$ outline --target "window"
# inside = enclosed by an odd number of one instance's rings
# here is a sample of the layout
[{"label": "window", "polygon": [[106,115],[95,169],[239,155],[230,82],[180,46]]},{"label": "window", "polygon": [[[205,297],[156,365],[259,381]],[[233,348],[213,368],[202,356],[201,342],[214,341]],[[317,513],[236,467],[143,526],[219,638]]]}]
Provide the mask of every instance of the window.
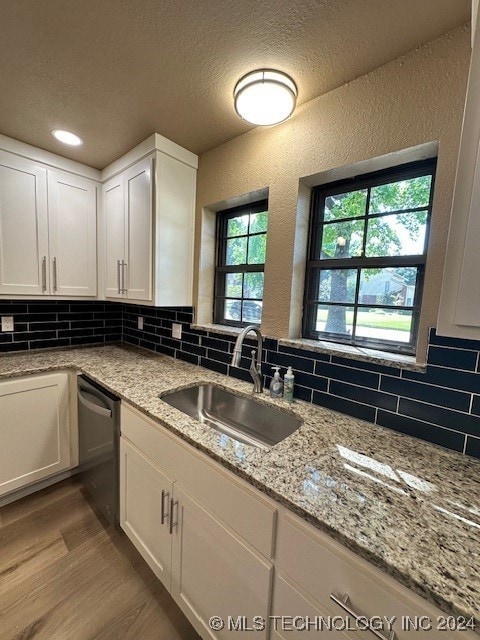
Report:
[{"label": "window", "polygon": [[432,202],[436,160],[429,160],[315,188],[313,192],[309,251],[306,278],[303,335],[307,338],[326,340],[414,354],[418,328]]},{"label": "window", "polygon": [[245,326],[249,324],[260,324],[262,314],[267,225],[268,217],[268,201],[263,201],[221,212],[217,216],[217,265],[216,270],[214,319],[215,323],[237,326]]}]

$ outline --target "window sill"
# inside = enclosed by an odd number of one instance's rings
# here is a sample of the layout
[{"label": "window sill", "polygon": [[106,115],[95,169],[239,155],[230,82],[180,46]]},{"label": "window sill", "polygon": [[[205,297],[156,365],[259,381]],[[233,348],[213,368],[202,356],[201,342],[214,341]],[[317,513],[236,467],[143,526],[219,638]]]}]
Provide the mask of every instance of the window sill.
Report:
[{"label": "window sill", "polygon": [[[320,353],[340,357],[413,371],[422,372],[426,371],[426,366],[417,363],[414,356],[405,355],[365,348],[329,342],[304,339],[272,338],[277,340],[279,345],[307,351]],[[211,332],[215,334],[220,334],[233,336],[237,337],[243,328],[229,326],[210,323],[204,324],[192,324],[190,328]]]},{"label": "window sill", "polygon": [[225,335],[238,336],[244,328],[242,327],[236,327],[225,325],[209,323],[204,324],[191,324],[190,326],[192,329],[206,331],[211,331],[211,332]]},{"label": "window sill", "polygon": [[284,346],[331,355],[342,357],[365,362],[369,362],[381,365],[395,367],[414,371],[425,372],[425,366],[417,363],[414,356],[405,355],[366,348],[329,342],[304,339],[292,339],[278,338],[278,344]]}]

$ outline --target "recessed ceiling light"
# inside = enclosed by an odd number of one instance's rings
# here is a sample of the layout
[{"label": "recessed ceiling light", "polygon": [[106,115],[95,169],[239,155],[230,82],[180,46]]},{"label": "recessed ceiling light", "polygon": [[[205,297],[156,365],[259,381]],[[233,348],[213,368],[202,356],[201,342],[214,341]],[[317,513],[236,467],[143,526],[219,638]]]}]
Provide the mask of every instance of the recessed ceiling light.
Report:
[{"label": "recessed ceiling light", "polygon": [[56,129],[52,131],[52,135],[58,140],[63,143],[75,146],[82,145],[83,141],[80,137],[75,134],[65,130]]},{"label": "recessed ceiling light", "polygon": [[264,69],[251,72],[240,79],[236,85],[234,91],[235,108],[239,116],[253,124],[260,125],[271,125],[281,122],[290,116],[294,110],[298,91],[295,82],[287,75],[278,71]]}]

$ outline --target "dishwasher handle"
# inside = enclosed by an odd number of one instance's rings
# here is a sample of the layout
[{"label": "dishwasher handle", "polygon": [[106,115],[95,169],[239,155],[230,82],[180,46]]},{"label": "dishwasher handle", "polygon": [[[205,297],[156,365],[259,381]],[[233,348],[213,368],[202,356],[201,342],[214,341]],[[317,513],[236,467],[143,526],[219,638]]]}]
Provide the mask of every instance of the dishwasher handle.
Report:
[{"label": "dishwasher handle", "polygon": [[78,398],[81,403],[87,408],[91,411],[103,417],[108,418],[112,418],[112,410],[108,408],[100,406],[90,401],[85,397],[84,393],[93,397],[97,397],[92,394],[90,394],[85,389],[83,393],[79,387],[78,392]]}]

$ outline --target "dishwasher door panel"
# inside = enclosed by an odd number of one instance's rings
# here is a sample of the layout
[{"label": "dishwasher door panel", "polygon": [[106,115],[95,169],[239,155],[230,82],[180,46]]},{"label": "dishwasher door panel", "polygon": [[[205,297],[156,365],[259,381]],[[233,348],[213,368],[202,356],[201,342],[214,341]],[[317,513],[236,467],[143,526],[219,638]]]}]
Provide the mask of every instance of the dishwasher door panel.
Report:
[{"label": "dishwasher door panel", "polygon": [[87,491],[97,507],[111,524],[118,524],[118,458],[119,420],[119,400],[83,376],[79,376],[78,383],[79,458],[80,475]]}]

